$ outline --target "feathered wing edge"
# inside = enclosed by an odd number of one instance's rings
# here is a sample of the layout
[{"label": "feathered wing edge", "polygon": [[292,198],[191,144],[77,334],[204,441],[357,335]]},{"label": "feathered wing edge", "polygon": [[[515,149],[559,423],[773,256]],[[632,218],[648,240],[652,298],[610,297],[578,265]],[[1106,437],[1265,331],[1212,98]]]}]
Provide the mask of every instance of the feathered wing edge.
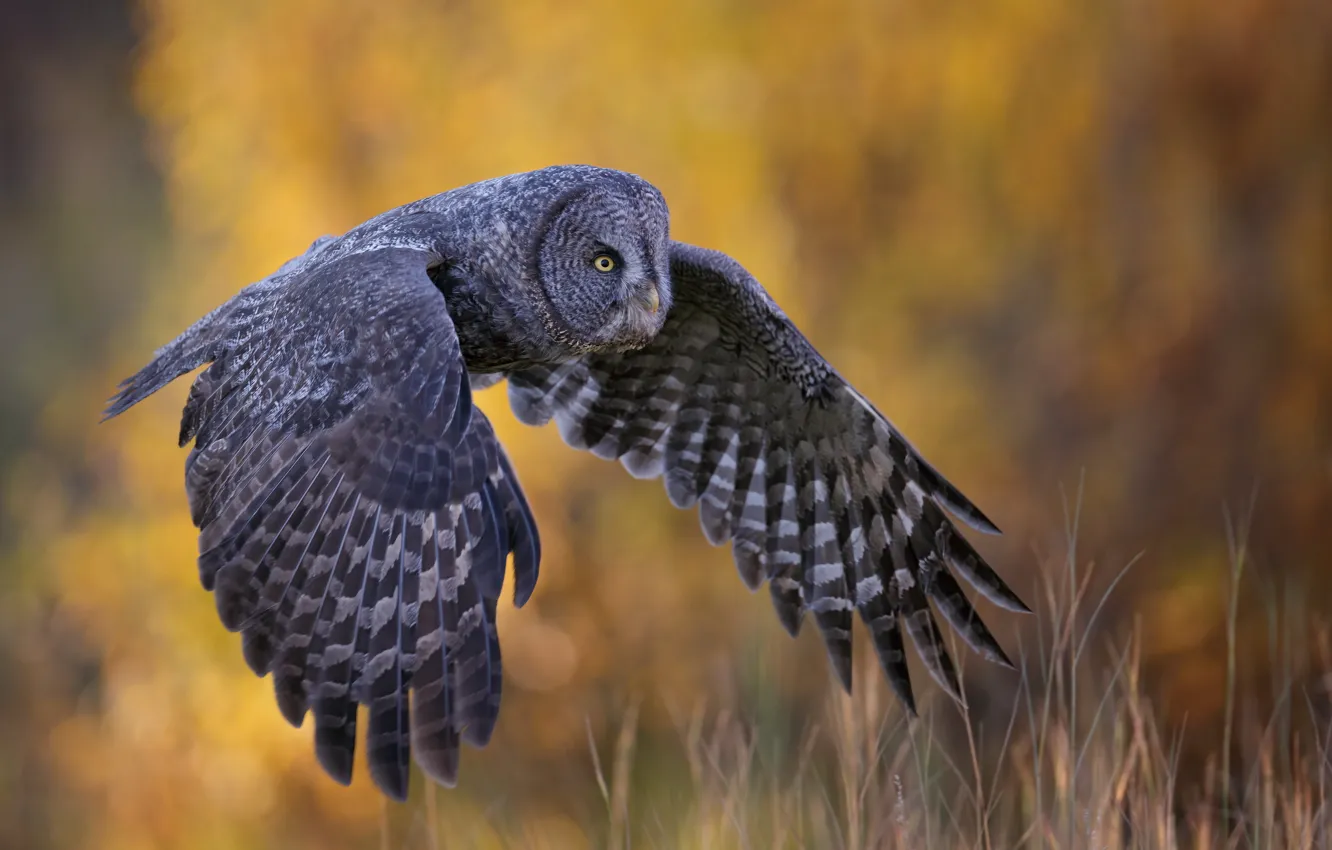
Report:
[{"label": "feathered wing edge", "polygon": [[[882,415],[818,359],[828,376],[815,400],[762,364],[781,353],[819,357],[773,305],[759,328],[735,324],[758,302],[772,303],[750,290],[748,304],[726,305],[728,293],[701,295],[697,288],[718,285],[736,290],[757,282],[734,281],[734,262],[725,257],[725,265],[674,276],[676,304],[660,337],[646,349],[628,354],[593,356],[577,363],[528,369],[510,376],[510,401],[520,421],[537,426],[554,419],[567,444],[622,463],[636,477],[662,477],[670,501],[679,508],[698,506],[701,529],[714,546],[730,541],[739,575],[752,590],[765,581],[782,627],[795,636],[806,611],[813,612],[840,683],[851,690],[851,613],[856,610],[868,628],[889,683],[913,715],[916,707],[905,659],[903,634],[909,634],[931,676],[955,699],[962,694],[930,602],[973,649],[998,664],[1013,666],[953,577],[956,571],[999,608],[1026,613],[1031,610],[984,561],[943,512],[944,507],[983,532],[998,533],[996,525],[920,457]],[[755,354],[752,346],[765,338],[772,348]]]},{"label": "feathered wing edge", "polygon": [[214,591],[224,627],[241,632],[244,658],[257,675],[272,673],[277,703],[284,717],[298,727],[313,712],[316,756],[327,773],[342,784],[351,780],[360,704],[367,705],[365,745],[372,780],[388,797],[405,800],[411,753],[429,776],[449,786],[456,782],[461,741],[484,747],[498,717],[502,679],[496,615],[508,557],[513,554],[515,604],[523,605],[535,585],[540,553],[535,524],[485,418],[477,411],[457,454],[459,465],[476,464],[473,471],[455,469],[453,498],[440,510],[393,509],[360,494],[332,464],[323,435],[278,444],[250,487],[243,488],[201,536],[200,572],[205,584]]},{"label": "feathered wing edge", "polygon": [[[159,350],[150,363],[122,384],[106,410],[106,419],[121,413],[181,375],[212,361],[194,384],[182,418],[181,445],[198,436],[187,463],[186,481],[195,522],[201,527],[199,566],[203,586],[213,591],[224,627],[241,633],[245,660],[259,676],[272,671],[278,707],[289,722],[300,726],[307,711],[314,711],[316,757],[332,778],[350,782],[358,703],[369,706],[366,745],[372,779],[390,798],[405,799],[411,750],[426,773],[445,785],[456,783],[460,741],[484,747],[497,719],[502,679],[496,611],[508,558],[514,556],[514,604],[523,606],[536,584],[541,549],[536,525],[513,470],[484,415],[472,409],[466,381],[421,387],[434,392],[457,443],[446,456],[385,437],[378,450],[385,467],[379,474],[338,465],[335,427],[293,434],[254,410],[252,425],[239,413],[252,399],[236,383],[254,379],[267,354],[232,351],[228,343],[244,331],[244,316],[255,311],[238,296]],[[438,511],[393,507],[366,495],[353,479],[376,484],[376,493],[392,486],[428,487],[443,463],[449,466],[449,501]]]}]

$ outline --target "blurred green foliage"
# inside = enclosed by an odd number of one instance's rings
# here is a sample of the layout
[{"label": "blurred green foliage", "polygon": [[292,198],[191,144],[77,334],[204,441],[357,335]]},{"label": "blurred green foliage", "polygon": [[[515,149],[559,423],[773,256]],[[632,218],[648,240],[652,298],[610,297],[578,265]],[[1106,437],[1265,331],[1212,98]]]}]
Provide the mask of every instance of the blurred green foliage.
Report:
[{"label": "blurred green foliage", "polygon": [[[78,52],[33,54],[13,86],[63,122],[46,184],[3,206],[5,463],[0,659],[9,686],[0,708],[0,843],[13,846],[336,847],[377,841],[381,805],[362,776],[348,792],[317,772],[307,730],[287,729],[199,588],[174,436],[184,383],[111,425],[94,427],[101,399],[159,343],[326,232],[339,232],[386,208],[478,179],[559,162],[590,162],[643,174],[667,195],[676,237],[730,252],[758,276],[828,358],[1009,533],[983,550],[1020,589],[1034,588],[1036,569],[1064,570],[1065,505],[1082,486],[1075,562],[1099,561],[1103,578],[1140,551],[1145,555],[1099,616],[1104,629],[1140,628],[1145,685],[1158,721],[1207,741],[1223,707],[1227,505],[1243,509],[1257,487],[1239,643],[1246,698],[1260,714],[1273,697],[1266,661],[1277,646],[1299,682],[1314,628],[1332,606],[1332,108],[1332,7],[1323,0],[890,2],[483,3],[145,0],[132,89],[161,178],[145,168],[132,130],[83,133],[77,117],[127,96],[117,77]],[[683,757],[671,755],[672,709],[699,701],[765,719],[769,746],[796,759],[802,729],[831,685],[816,638],[787,642],[763,601],[745,593],[728,562],[658,490],[511,419],[501,389],[482,396],[541,519],[547,560],[533,602],[500,618],[509,685],[495,743],[465,755],[461,788],[438,797],[442,813],[497,841],[486,820],[579,842],[586,823],[603,816],[585,737],[609,747],[630,699],[641,699],[638,783],[666,786],[689,775]],[[1008,716],[1013,678],[970,661],[966,669],[977,717]],[[68,85],[41,86],[43,59],[83,56],[54,66]],[[157,242],[160,190],[173,234],[169,254]],[[1016,646],[1018,622],[990,610],[1001,639]],[[103,51],[129,49],[112,28],[90,35]]]}]

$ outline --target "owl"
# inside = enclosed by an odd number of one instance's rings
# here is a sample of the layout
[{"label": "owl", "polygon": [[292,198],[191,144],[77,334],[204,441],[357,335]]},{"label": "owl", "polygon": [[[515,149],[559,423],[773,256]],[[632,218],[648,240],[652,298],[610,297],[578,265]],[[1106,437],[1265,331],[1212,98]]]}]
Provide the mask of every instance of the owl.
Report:
[{"label": "owl", "polygon": [[359,705],[365,705],[367,762],[375,785],[394,800],[406,798],[411,758],[438,783],[456,783],[461,742],[484,747],[497,721],[503,678],[496,620],[498,599],[511,558],[514,604],[521,607],[535,590],[541,553],[537,524],[505,451],[471,392],[504,380],[516,418],[532,426],[554,421],[567,444],[619,462],[636,478],[661,478],[673,506],[697,509],[703,535],[714,545],[729,543],[741,580],[752,590],[766,583],[780,623],[793,636],[812,613],[839,682],[850,690],[853,615],[864,621],[889,683],[910,713],[916,712],[905,649],[907,635],[938,685],[959,699],[959,682],[930,605],[982,656],[1012,666],[963,593],[957,574],[1002,609],[1029,610],[956,529],[950,515],[983,532],[998,533],[983,513],[926,462],[886,418],[827,363],[751,275],[726,254],[670,240],[668,208],[659,190],[635,175],[589,166],[559,166],[480,182],[399,207],[336,237],[327,237],[195,323],[120,386],[105,414],[115,417],[183,374],[204,366],[190,389],[180,426],[189,508],[199,532],[198,570],[226,628],[241,633],[244,659],[260,677],[271,672],[280,711],[295,726],[312,712],[316,758],[335,781],[351,781]]}]

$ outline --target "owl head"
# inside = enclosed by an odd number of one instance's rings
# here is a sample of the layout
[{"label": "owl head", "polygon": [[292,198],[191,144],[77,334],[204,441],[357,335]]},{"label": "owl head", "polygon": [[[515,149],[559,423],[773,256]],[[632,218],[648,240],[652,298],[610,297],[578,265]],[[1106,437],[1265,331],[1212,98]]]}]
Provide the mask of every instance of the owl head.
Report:
[{"label": "owl head", "polygon": [[409,204],[366,223],[347,236],[372,245],[382,244],[387,233],[395,233],[393,244],[405,244],[404,232],[411,232],[444,260],[432,272],[432,279],[445,293],[469,366],[483,369],[518,363],[561,362],[599,351],[626,351],[644,347],[658,335],[671,307],[669,212],[661,193],[647,181],[630,174],[586,165],[566,165],[509,175],[476,183]]},{"label": "owl head", "polygon": [[671,305],[669,266],[669,213],[661,193],[649,183],[633,175],[596,168],[575,166],[537,171],[552,182],[544,212],[533,229],[534,243],[527,265],[529,279],[535,283],[537,300],[543,302],[547,330],[553,339],[579,353],[602,350],[631,350],[648,344],[660,330]]}]

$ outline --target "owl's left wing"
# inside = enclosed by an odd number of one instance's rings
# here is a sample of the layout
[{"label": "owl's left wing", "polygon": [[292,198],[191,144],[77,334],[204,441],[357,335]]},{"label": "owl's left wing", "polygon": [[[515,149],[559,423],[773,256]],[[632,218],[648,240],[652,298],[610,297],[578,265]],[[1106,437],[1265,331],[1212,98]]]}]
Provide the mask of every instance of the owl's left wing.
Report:
[{"label": "owl's left wing", "polygon": [[566,443],[621,462],[636,477],[663,477],[669,499],[679,508],[698,506],[703,533],[715,546],[730,540],[737,569],[752,590],[766,578],[777,614],[788,632],[796,635],[806,610],[813,611],[840,682],[850,689],[852,610],[867,624],[889,682],[910,711],[915,711],[902,634],[909,634],[929,672],[953,697],[960,697],[959,683],[928,600],[972,647],[991,660],[1012,666],[952,575],[955,570],[995,604],[1020,613],[1029,610],[954,527],[945,508],[980,530],[997,533],[997,528],[918,454],[889,421],[831,368],[749,273],[727,255],[675,242],[670,256],[674,304],[660,335],[645,349],[621,354],[599,354],[558,366],[530,368],[510,374],[510,400],[519,420],[540,425],[554,418]]},{"label": "owl's left wing", "polygon": [[186,462],[185,486],[199,536],[199,571],[226,628],[241,632],[244,658],[258,675],[272,674],[279,709],[296,726],[312,711],[316,756],[330,776],[345,784],[351,780],[359,704],[368,706],[365,743],[371,778],[388,796],[406,797],[411,755],[429,775],[449,785],[456,781],[461,740],[483,747],[497,719],[503,680],[495,608],[512,551],[516,604],[522,604],[534,588],[540,555],[536,526],[502,447],[482,412],[473,408],[457,331],[428,270],[442,259],[434,249],[420,247],[442,229],[432,218],[404,218],[371,248],[350,252],[324,241],[270,278],[246,288],[168,345],[122,386],[106,413],[116,416],[181,375],[207,363],[194,382],[181,420],[180,445],[196,440]]}]

